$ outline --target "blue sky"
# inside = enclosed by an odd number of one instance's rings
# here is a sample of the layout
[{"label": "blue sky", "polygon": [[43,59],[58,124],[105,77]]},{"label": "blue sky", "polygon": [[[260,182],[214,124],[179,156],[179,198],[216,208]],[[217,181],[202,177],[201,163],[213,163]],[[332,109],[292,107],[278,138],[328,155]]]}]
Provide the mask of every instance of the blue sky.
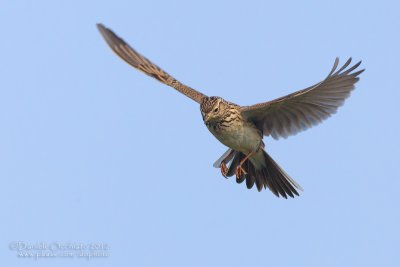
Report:
[{"label": "blue sky", "polygon": [[[292,1],[249,1],[245,2],[225,1],[80,1],[21,1],[2,1],[0,11],[2,41],[0,45],[0,164],[1,266],[255,266],[397,266],[400,240],[400,190],[399,151],[400,145],[398,69],[400,40],[398,33],[400,26],[397,1]],[[318,82],[328,74],[336,56],[344,60],[351,56],[366,68],[353,94],[337,114],[319,126],[284,140],[264,139],[268,152],[305,190],[299,198],[287,200],[277,198],[267,191],[248,190],[233,179],[225,180],[211,164],[226,150],[203,126],[198,105],[164,85],[136,71],[117,58],[105,44],[94,25],[100,21],[114,30],[139,51],[183,82],[209,95],[219,95],[235,103],[246,105],[275,98]],[[54,244],[107,244],[109,257],[91,259],[41,258],[37,260],[18,257],[13,245],[16,240],[26,245],[39,243]]]}]

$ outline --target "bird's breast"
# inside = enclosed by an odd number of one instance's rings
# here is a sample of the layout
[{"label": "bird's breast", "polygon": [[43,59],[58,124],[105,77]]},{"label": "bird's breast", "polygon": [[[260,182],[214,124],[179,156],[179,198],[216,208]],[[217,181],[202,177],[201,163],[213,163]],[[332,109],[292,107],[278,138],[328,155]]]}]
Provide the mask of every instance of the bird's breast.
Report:
[{"label": "bird's breast", "polygon": [[221,124],[209,125],[207,126],[210,131],[220,142],[229,147],[237,151],[240,151],[247,154],[252,151],[257,150],[259,146],[262,139],[262,136],[259,130],[253,124],[246,122],[241,121],[231,124]]}]

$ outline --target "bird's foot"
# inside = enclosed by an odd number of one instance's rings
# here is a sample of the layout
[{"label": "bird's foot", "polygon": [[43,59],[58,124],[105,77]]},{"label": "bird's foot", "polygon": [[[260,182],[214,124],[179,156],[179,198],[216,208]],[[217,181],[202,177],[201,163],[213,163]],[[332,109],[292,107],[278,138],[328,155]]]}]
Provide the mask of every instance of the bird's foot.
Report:
[{"label": "bird's foot", "polygon": [[229,169],[227,167],[225,163],[226,162],[222,162],[220,166],[221,174],[226,178],[227,178],[227,174]]},{"label": "bird's foot", "polygon": [[244,175],[248,174],[247,173],[242,167],[240,164],[239,167],[238,165],[235,171],[236,177],[239,181],[243,176]]}]

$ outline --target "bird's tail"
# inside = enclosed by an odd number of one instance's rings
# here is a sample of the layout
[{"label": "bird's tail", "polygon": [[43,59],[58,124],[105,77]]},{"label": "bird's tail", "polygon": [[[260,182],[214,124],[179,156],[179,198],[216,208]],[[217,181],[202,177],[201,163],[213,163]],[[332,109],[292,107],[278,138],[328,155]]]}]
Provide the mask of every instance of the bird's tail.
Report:
[{"label": "bird's tail", "polygon": [[[264,188],[268,188],[277,196],[287,198],[287,196],[294,197],[295,195],[299,196],[298,190],[303,191],[302,187],[287,174],[272,158],[264,149],[260,149],[256,156],[256,160],[247,160],[243,163],[242,167],[246,173],[246,174],[241,177],[236,179],[237,183],[241,183],[245,180],[247,188],[251,189],[255,183],[259,192]],[[231,161],[228,170],[227,176],[229,177],[234,175],[235,171],[241,160],[245,158],[244,154],[240,152],[231,150],[224,154],[214,165],[215,167],[219,167],[224,158],[226,163]]]}]

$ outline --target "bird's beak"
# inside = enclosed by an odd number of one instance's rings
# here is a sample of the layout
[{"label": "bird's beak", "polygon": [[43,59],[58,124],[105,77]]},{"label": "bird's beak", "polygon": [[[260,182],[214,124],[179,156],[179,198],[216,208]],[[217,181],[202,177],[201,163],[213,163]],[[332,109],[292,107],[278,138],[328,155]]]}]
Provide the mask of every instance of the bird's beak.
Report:
[{"label": "bird's beak", "polygon": [[209,118],[208,114],[205,114],[203,117],[204,122],[207,122]]},{"label": "bird's beak", "polygon": [[205,114],[203,118],[204,122],[207,123],[208,123],[210,119],[211,119],[209,114]]}]

